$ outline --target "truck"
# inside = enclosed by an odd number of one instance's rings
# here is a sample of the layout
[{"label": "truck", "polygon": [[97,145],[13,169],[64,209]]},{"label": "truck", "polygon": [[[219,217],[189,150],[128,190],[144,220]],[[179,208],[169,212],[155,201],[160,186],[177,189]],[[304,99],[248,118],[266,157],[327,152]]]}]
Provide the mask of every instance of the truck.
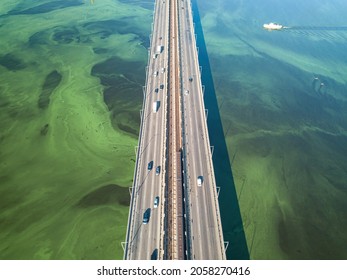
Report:
[{"label": "truck", "polygon": [[156,113],[158,110],[159,105],[159,101],[154,101],[153,104],[153,108],[152,106],[153,110],[153,113]]},{"label": "truck", "polygon": [[158,45],[156,48],[156,52],[154,53],[159,54],[162,52],[163,48],[163,46],[162,45]]}]

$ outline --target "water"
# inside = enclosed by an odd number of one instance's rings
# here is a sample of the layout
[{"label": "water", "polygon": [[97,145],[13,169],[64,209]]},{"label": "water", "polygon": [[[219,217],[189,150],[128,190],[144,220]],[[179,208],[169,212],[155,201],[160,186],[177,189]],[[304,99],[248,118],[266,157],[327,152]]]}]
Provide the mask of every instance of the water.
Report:
[{"label": "water", "polygon": [[[219,0],[212,2],[197,1],[198,3],[211,72],[232,173],[237,200],[233,194],[220,200],[222,210],[233,220],[232,211],[227,210],[229,205],[239,209],[242,220],[229,228],[242,236],[244,231],[247,247],[251,259],[343,259],[347,257],[345,249],[347,224],[345,220],[347,197],[346,156],[347,128],[346,78],[345,74],[347,64],[346,47],[347,31],[323,29],[270,32],[263,30],[262,25],[272,21],[288,26],[342,27],[347,25],[343,13],[347,7],[345,1],[332,1],[325,5],[317,1],[304,2],[296,1],[232,1]],[[210,120],[209,126],[211,141],[218,131]],[[221,157],[214,154],[214,161],[217,168],[220,161],[227,158],[225,154]],[[228,258],[241,252],[240,248],[234,248],[234,253],[228,252]],[[206,98],[206,108],[216,105]],[[232,239],[228,228],[225,235]],[[236,213],[235,220],[240,221]]]},{"label": "water", "polygon": [[134,148],[137,142],[146,62],[153,3],[148,2],[137,5],[138,1],[125,1],[122,5],[114,1],[82,1],[78,0],[64,1],[4,1],[0,4],[0,35],[1,39],[0,62],[0,159],[0,259],[120,259],[124,255],[120,244],[125,238],[128,209],[135,157]]}]

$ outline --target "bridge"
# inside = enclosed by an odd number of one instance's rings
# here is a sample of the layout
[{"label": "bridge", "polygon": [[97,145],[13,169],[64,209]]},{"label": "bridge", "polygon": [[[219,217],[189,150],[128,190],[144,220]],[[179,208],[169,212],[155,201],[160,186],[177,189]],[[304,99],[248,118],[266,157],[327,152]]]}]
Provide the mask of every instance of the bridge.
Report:
[{"label": "bridge", "polygon": [[187,259],[196,260],[225,259],[225,248],[219,211],[218,196],[212,161],[212,151],[210,146],[206,120],[207,116],[203,100],[203,89],[198,61],[198,55],[190,0],[156,0],[146,75],[146,84],[143,89],[144,96],[141,114],[141,122],[131,198],[126,239],[124,243],[124,259],[131,260],[163,259],[174,260],[182,260]]}]

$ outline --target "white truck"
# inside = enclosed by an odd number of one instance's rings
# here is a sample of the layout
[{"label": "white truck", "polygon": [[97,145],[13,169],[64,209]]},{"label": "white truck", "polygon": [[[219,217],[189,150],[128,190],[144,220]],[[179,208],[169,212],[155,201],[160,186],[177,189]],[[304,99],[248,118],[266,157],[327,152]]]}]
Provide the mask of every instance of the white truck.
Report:
[{"label": "white truck", "polygon": [[158,111],[159,105],[159,101],[154,101],[153,103],[152,110],[153,108],[153,113],[156,113]]}]

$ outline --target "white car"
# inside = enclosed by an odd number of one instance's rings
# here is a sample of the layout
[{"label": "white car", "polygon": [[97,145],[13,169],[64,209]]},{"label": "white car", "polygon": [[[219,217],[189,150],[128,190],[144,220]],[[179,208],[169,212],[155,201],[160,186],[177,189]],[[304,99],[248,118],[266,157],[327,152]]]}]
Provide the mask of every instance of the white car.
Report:
[{"label": "white car", "polygon": [[203,180],[203,176],[198,176],[197,180],[197,184],[199,187],[202,186]]},{"label": "white car", "polygon": [[156,198],[155,196],[154,204],[154,208],[157,208],[159,204],[159,196],[157,196]]}]

